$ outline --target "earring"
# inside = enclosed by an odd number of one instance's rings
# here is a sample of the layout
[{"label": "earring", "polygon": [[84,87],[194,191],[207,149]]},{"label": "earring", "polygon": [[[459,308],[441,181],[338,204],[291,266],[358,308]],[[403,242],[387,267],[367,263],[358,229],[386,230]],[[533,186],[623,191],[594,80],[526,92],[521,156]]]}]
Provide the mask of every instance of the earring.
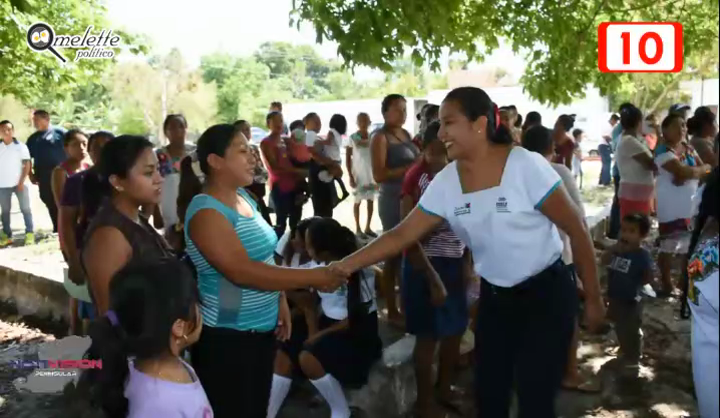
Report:
[{"label": "earring", "polygon": [[118,192],[122,192],[123,190],[123,188],[119,186],[117,186],[116,189]]}]

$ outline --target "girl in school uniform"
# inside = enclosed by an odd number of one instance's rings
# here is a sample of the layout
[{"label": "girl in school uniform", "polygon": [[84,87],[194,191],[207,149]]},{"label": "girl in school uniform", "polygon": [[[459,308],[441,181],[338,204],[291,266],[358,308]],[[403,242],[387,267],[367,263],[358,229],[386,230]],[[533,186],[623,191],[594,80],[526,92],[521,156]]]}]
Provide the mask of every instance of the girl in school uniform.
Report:
[{"label": "girl in school uniform", "polygon": [[576,286],[561,258],[563,246],[557,229],[561,229],[569,236],[576,266],[586,293],[586,323],[591,330],[599,329],[604,319],[604,309],[597,277],[593,245],[580,216],[563,188],[561,179],[543,156],[513,145],[513,136],[508,128],[498,123],[497,108],[484,91],[473,87],[462,87],[449,92],[441,105],[439,138],[445,143],[451,163],[438,173],[421,197],[418,205],[400,224],[354,254],[331,266],[332,271],[347,274],[392,256],[407,248],[446,221],[454,232],[471,249],[476,273],[482,278],[476,332],[479,337],[476,347],[476,409],[479,417],[508,418],[512,388],[516,386],[520,417],[555,418],[555,398],[563,377],[578,307]]},{"label": "girl in school uniform", "polygon": [[[375,272],[371,269],[363,269],[352,274],[347,284],[330,293],[317,291],[321,301],[321,314],[318,321],[319,331],[307,337],[297,360],[300,369],[327,402],[330,408],[332,418],[350,418],[350,410],[342,387],[359,387],[366,383],[371,366],[382,356],[382,345],[378,333],[378,319],[374,288]],[[311,257],[321,266],[341,259],[357,251],[358,245],[354,233],[331,218],[322,218],[311,223],[306,233],[306,248]],[[286,376],[274,375],[268,418],[274,418],[288,393],[291,382],[289,370]],[[288,356],[288,351],[282,351],[282,356]]]}]

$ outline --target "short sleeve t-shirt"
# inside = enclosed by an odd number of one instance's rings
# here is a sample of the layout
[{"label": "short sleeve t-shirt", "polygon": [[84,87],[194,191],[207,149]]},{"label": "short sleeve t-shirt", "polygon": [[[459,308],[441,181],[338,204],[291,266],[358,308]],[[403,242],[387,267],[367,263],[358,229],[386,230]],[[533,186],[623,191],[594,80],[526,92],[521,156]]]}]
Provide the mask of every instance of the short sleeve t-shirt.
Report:
[{"label": "short sleeve t-shirt", "polygon": [[132,362],[129,362],[129,374],[123,395],[128,399],[128,418],[213,418],[213,412],[205,392],[198,378],[191,366],[184,362],[183,363],[193,379],[193,383],[177,383],[159,379],[148,375],[137,370]]},{"label": "short sleeve t-shirt", "polygon": [[[423,249],[428,257],[437,257],[458,258],[462,257],[465,249],[465,245],[452,230],[446,221],[421,242]],[[420,161],[412,166],[405,175],[402,187],[402,195],[411,197],[416,205],[434,177],[434,174],[430,172],[428,166],[424,161]]]},{"label": "short sleeve t-shirt", "polygon": [[631,135],[624,135],[621,139],[618,145],[617,150],[618,167],[620,172],[621,182],[627,183],[647,185],[652,185],[654,181],[652,171],[646,168],[633,158],[635,155],[644,154],[652,158],[652,154],[645,141]]},{"label": "short sleeve t-shirt", "polygon": [[642,288],[646,271],[652,267],[652,259],[650,253],[643,248],[638,248],[637,250],[616,254],[612,258],[608,266],[608,297],[612,299],[627,301],[634,301],[639,300],[640,289]]},{"label": "short sleeve t-shirt", "polygon": [[472,251],[476,273],[492,284],[502,287],[512,287],[543,271],[561,257],[563,245],[556,227],[539,209],[547,198],[562,184],[561,179],[545,158],[539,154],[516,146],[509,154],[499,186],[466,194],[462,191],[456,162],[452,162],[437,174],[420,199],[419,206],[425,212],[446,219],[455,233]]},{"label": "short sleeve t-shirt", "polygon": [[237,191],[253,208],[253,217],[244,217],[208,194],[201,194],[194,197],[187,210],[185,225],[185,238],[187,245],[187,253],[197,271],[198,287],[203,301],[202,310],[204,324],[213,327],[231,328],[242,331],[252,330],[266,332],[275,328],[277,321],[279,292],[260,290],[237,285],[227,279],[207,261],[195,245],[188,233],[192,217],[201,210],[210,209],[221,213],[231,224],[251,260],[275,265],[273,255],[277,242],[277,236],[274,231],[260,215],[255,202],[243,188]]},{"label": "short sleeve t-shirt", "polygon": [[334,161],[339,162],[341,161],[340,147],[343,140],[341,135],[336,129],[332,129],[329,131],[333,134],[330,144],[324,146],[323,151],[325,156]]},{"label": "short sleeve t-shirt", "polygon": [[6,144],[0,139],[0,188],[9,188],[17,186],[21,177],[23,168],[23,163],[31,159],[28,147],[24,144],[14,139],[10,144]]},{"label": "short sleeve t-shirt", "polygon": [[688,179],[682,185],[678,186],[673,183],[674,175],[663,167],[672,160],[679,161],[683,164],[690,166],[697,166],[697,162],[692,154],[688,153],[679,156],[665,145],[662,144],[657,147],[655,159],[655,162],[658,167],[658,174],[656,183],[657,205],[657,214],[658,222],[663,223],[671,222],[680,219],[688,219],[693,217],[695,208],[695,197],[698,187],[699,181],[695,179]]}]

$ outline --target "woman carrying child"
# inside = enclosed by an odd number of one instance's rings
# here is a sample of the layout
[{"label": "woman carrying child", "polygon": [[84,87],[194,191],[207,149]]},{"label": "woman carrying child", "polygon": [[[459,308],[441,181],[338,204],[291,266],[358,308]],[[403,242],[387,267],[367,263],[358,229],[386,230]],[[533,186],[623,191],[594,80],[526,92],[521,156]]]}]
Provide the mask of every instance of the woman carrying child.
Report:
[{"label": "woman carrying child", "polygon": [[[287,346],[277,353],[286,367],[283,371],[277,369],[273,381],[268,418],[275,418],[291,386],[292,364],[298,364],[301,371],[317,389],[329,405],[332,418],[350,418],[350,410],[342,387],[359,387],[366,383],[371,366],[382,356],[382,344],[379,338],[377,308],[374,292],[374,270],[364,269],[353,274],[347,284],[330,293],[317,291],[321,301],[321,314],[318,320],[318,332],[307,335],[303,345],[297,358],[290,358],[292,351]],[[359,249],[356,238],[351,231],[329,217],[311,221],[306,233],[306,249],[314,261],[321,266],[341,259]],[[301,332],[295,328],[294,333]]]}]

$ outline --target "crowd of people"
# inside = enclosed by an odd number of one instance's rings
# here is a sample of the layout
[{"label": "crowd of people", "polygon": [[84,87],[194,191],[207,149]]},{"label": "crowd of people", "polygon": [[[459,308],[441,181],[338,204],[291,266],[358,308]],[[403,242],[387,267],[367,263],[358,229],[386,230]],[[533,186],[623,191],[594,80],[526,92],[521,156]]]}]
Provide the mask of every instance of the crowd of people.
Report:
[{"label": "crowd of people", "polygon": [[[654,283],[653,260],[643,243],[656,216],[659,224],[659,295],[683,289],[693,316],[693,358],[696,387],[702,418],[718,415],[717,186],[718,141],[715,114],[700,107],[687,122],[684,107],[674,106],[659,126],[632,104],[623,104],[609,122],[613,128],[600,152],[603,163],[599,184],[616,183],[610,234],[618,239],[599,260],[609,273],[604,296],[580,194],[582,170],[579,146],[585,133],[574,127],[574,115],[561,115],[551,128],[544,127],[539,112],[529,112],[523,121],[515,106],[498,107],[482,89],[466,87],[452,90],[439,105],[428,104],[419,112],[420,130],[415,137],[405,130],[407,110],[405,97],[391,93],[380,103],[384,124],[372,133],[368,113],[357,114],[354,133],[344,115],[333,115],[326,130],[315,112],[287,125],[280,103],[272,103],[266,119],[269,135],[256,146],[251,143],[251,125],[245,120],[208,127],[193,145],[187,141],[188,121],[180,114],[167,115],[163,128],[169,144],[157,149],[146,137],[60,129],[50,125],[47,111],[34,111],[35,132],[25,144],[15,140],[11,121],[0,121],[0,192],[4,246],[12,237],[9,214],[11,194],[17,195],[25,221],[27,244],[35,242],[26,180],[35,181],[57,231],[70,282],[86,288],[91,300],[71,299],[71,332],[91,336],[88,358],[102,359],[104,368],[83,372],[77,391],[90,407],[102,409],[108,417],[277,417],[294,381],[308,380],[328,404],[331,418],[349,418],[352,414],[344,389],[362,387],[382,352],[378,296],[384,300],[387,322],[417,336],[413,357],[418,395],[414,414],[432,418],[463,411],[454,385],[462,337],[471,327],[475,335],[475,408],[479,417],[508,417],[513,390],[517,393],[519,417],[555,418],[555,397],[560,389],[593,391],[580,375],[577,363],[579,329],[600,330],[608,319],[614,326],[625,371],[636,373],[642,354],[642,287]],[[332,218],[335,207],[353,194],[354,231]],[[379,237],[370,226],[376,202],[383,230]],[[672,282],[675,258],[687,274]],[[311,203],[315,216],[302,220],[304,204]],[[467,296],[472,287],[479,286],[479,301]],[[349,184],[343,182],[343,149]],[[363,201],[367,209],[365,222],[360,222]],[[577,317],[581,298],[584,317]]]}]

